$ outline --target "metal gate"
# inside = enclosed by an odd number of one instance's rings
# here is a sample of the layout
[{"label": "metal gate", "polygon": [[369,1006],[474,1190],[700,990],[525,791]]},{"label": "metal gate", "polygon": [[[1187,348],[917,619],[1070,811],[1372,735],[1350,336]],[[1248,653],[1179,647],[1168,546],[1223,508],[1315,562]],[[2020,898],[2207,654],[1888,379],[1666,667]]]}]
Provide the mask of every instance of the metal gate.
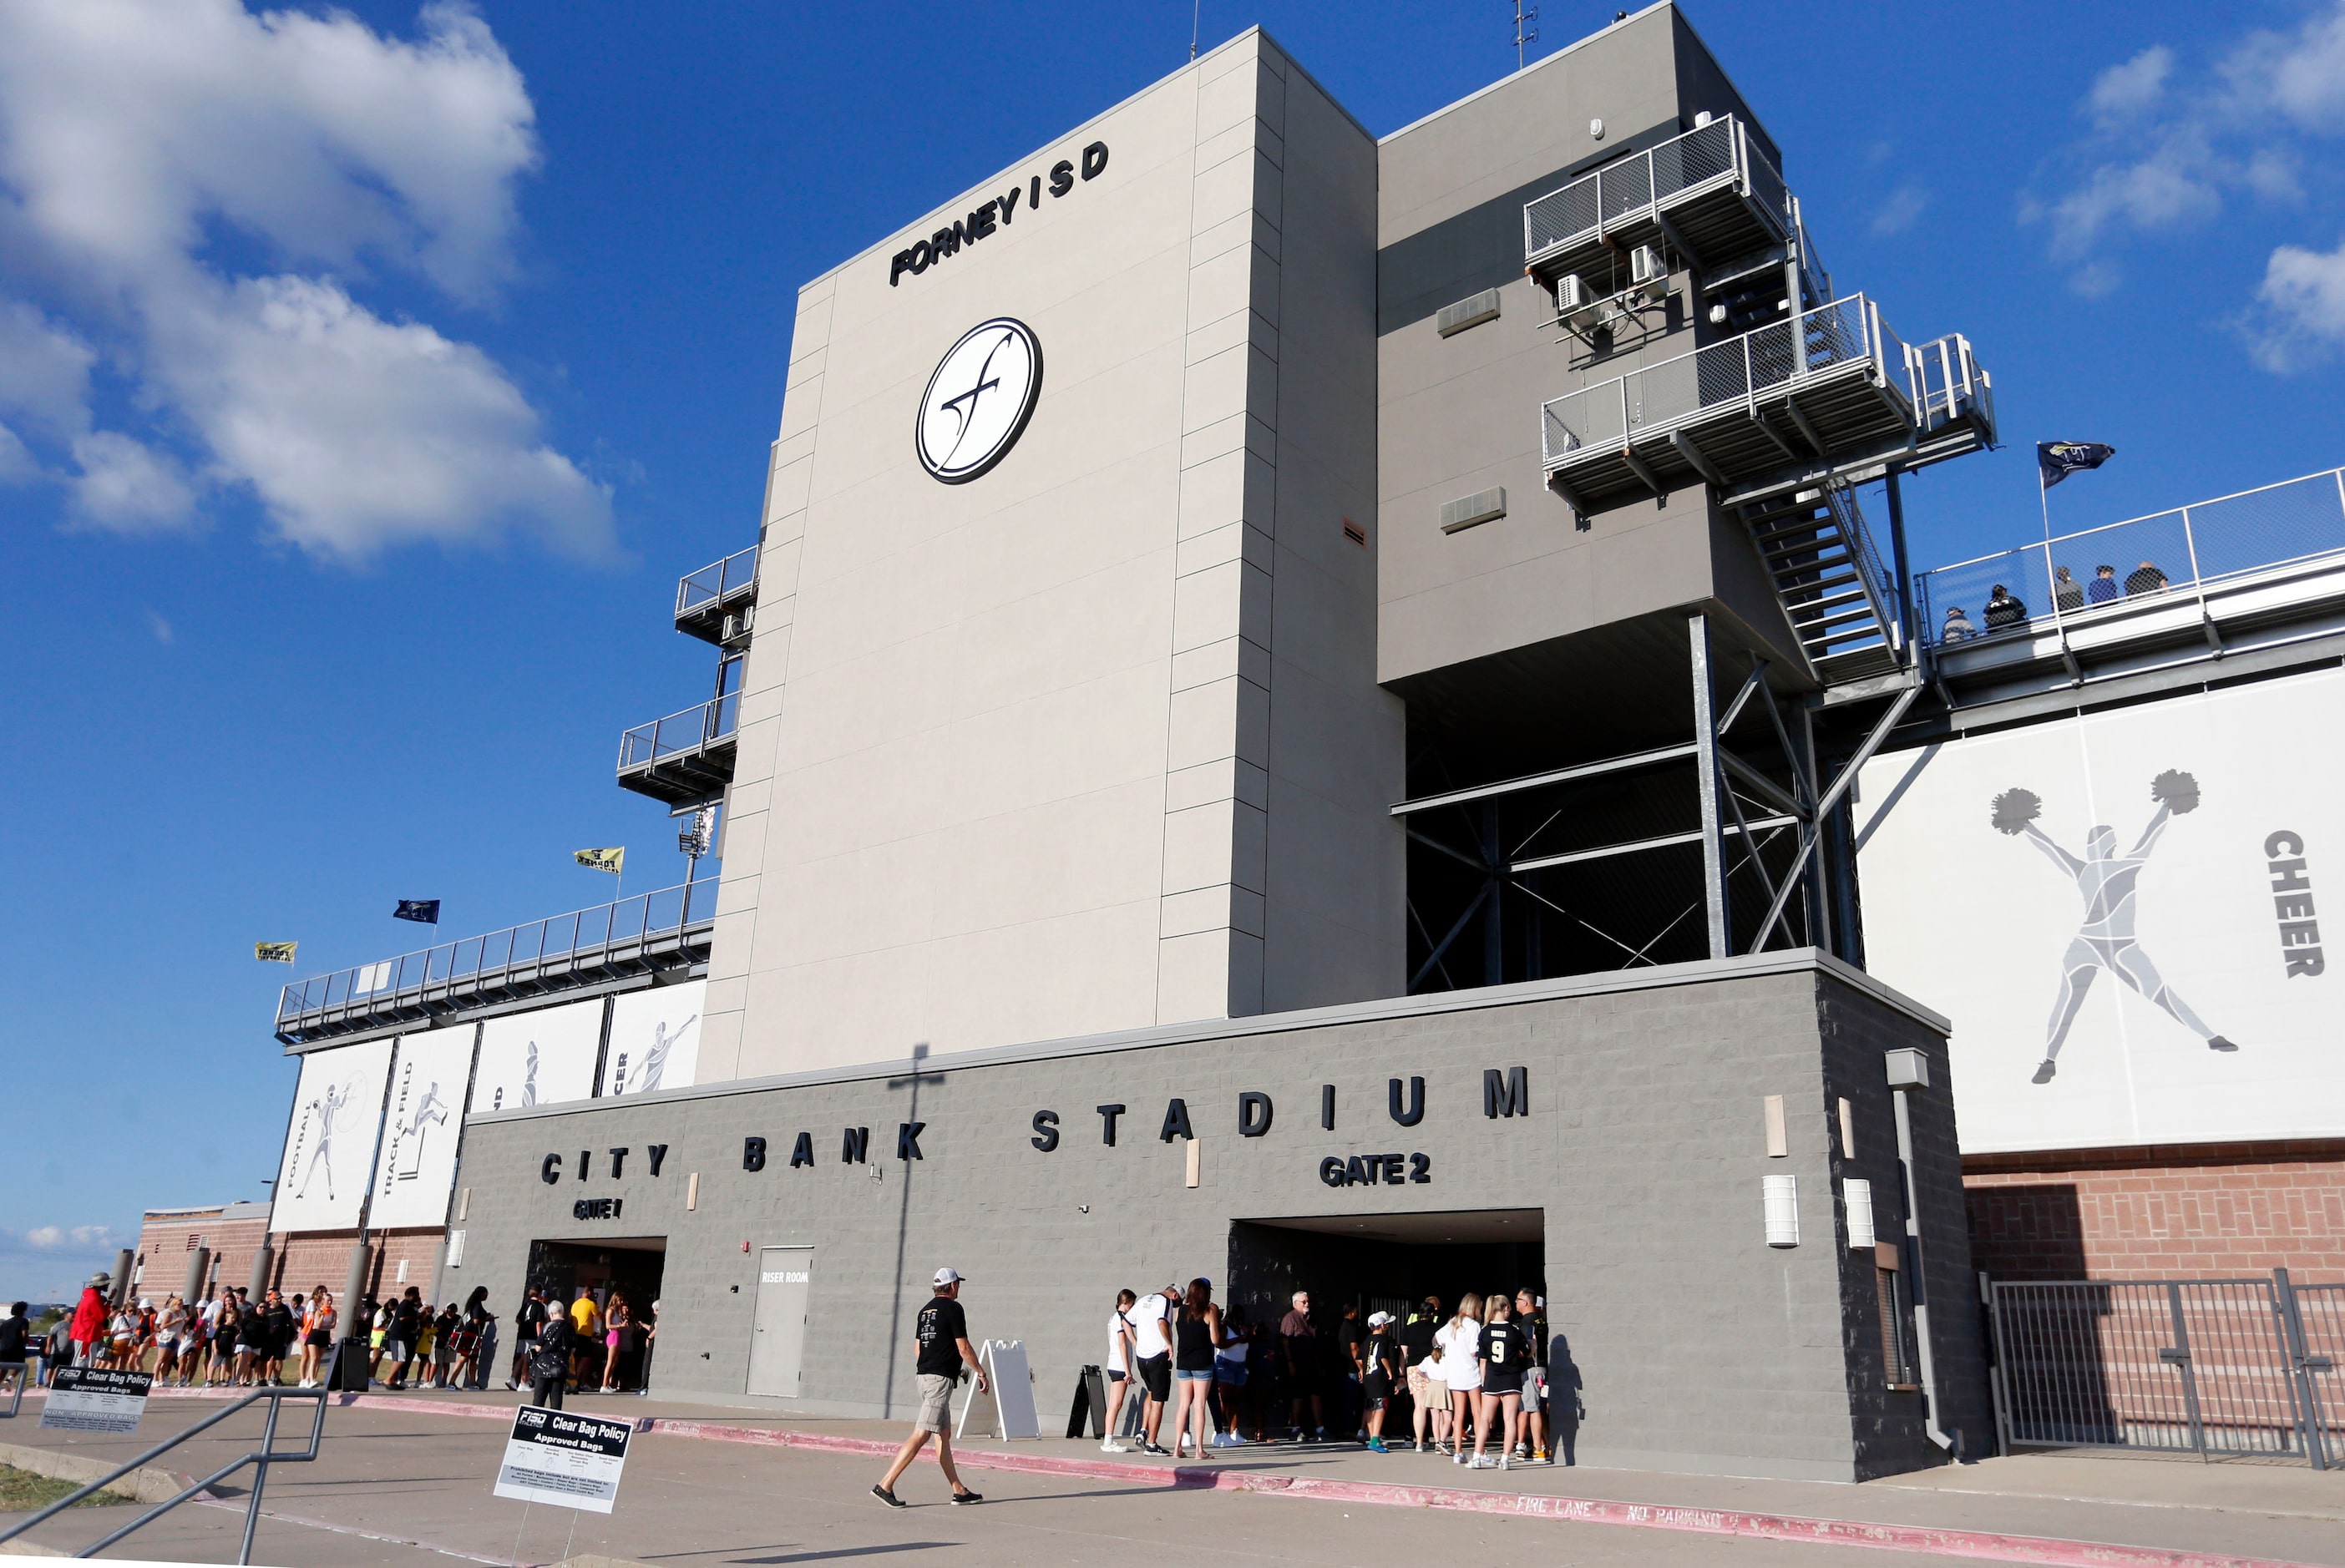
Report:
[{"label": "metal gate", "polygon": [[2345,1459],[2345,1284],[2295,1286],[2281,1269],[2268,1279],[1990,1283],[1988,1300],[1995,1342],[1994,1394],[2005,1452],[2031,1447],[2107,1447],[2195,1453],[2203,1458],[2245,1454],[2300,1455],[2317,1469]]}]

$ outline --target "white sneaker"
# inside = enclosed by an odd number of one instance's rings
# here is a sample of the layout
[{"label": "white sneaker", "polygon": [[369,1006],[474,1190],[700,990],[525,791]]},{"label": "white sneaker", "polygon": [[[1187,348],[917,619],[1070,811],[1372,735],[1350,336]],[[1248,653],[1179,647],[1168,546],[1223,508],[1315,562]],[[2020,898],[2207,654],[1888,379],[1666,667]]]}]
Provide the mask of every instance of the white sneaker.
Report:
[{"label": "white sneaker", "polygon": [[1101,1452],[1114,1453],[1122,1453],[1128,1452],[1112,1437],[1102,1440],[1100,1445]]},{"label": "white sneaker", "polygon": [[1512,1456],[1502,1452],[1497,1462],[1497,1468],[1503,1471],[1511,1469],[1515,1462]]},{"label": "white sneaker", "polygon": [[1496,1467],[1491,1460],[1486,1455],[1480,1455],[1474,1458],[1469,1463],[1468,1468],[1476,1470],[1484,1470]]}]

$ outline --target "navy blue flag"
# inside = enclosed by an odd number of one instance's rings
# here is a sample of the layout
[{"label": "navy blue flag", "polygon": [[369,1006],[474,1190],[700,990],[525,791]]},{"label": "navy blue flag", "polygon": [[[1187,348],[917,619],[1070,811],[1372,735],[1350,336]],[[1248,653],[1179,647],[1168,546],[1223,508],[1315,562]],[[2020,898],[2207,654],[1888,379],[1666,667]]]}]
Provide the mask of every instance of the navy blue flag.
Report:
[{"label": "navy blue flag", "polygon": [[2036,445],[2042,487],[2047,490],[2073,473],[2096,469],[2115,454],[2115,448],[2103,443],[2046,442]]},{"label": "navy blue flag", "polygon": [[400,899],[394,910],[394,918],[434,925],[438,924],[441,900],[416,900]]}]

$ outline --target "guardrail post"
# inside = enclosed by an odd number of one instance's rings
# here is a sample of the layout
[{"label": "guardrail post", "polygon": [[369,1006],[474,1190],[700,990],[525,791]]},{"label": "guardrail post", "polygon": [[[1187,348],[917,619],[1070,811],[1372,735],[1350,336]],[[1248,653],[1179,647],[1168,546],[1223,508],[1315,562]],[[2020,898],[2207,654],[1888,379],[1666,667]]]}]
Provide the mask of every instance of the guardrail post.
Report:
[{"label": "guardrail post", "polygon": [[2186,1411],[2193,1447],[2204,1462],[2208,1461],[2204,1432],[2186,1324],[2179,1281],[2167,1281],[2167,1288],[2175,1346],[2161,1352],[2161,1359],[2178,1366],[2180,1372]]}]

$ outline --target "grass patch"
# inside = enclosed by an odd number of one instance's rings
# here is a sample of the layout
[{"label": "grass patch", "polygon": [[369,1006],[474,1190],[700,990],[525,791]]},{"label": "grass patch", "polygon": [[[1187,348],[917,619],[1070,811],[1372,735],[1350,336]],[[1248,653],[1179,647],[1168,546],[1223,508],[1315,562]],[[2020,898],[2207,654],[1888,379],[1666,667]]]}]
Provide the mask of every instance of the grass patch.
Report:
[{"label": "grass patch", "polygon": [[[31,1512],[48,1505],[76,1491],[83,1483],[49,1478],[10,1466],[0,1464],[0,1512]],[[75,1506],[119,1505],[135,1500],[119,1492],[108,1491],[94,1494]]]}]

